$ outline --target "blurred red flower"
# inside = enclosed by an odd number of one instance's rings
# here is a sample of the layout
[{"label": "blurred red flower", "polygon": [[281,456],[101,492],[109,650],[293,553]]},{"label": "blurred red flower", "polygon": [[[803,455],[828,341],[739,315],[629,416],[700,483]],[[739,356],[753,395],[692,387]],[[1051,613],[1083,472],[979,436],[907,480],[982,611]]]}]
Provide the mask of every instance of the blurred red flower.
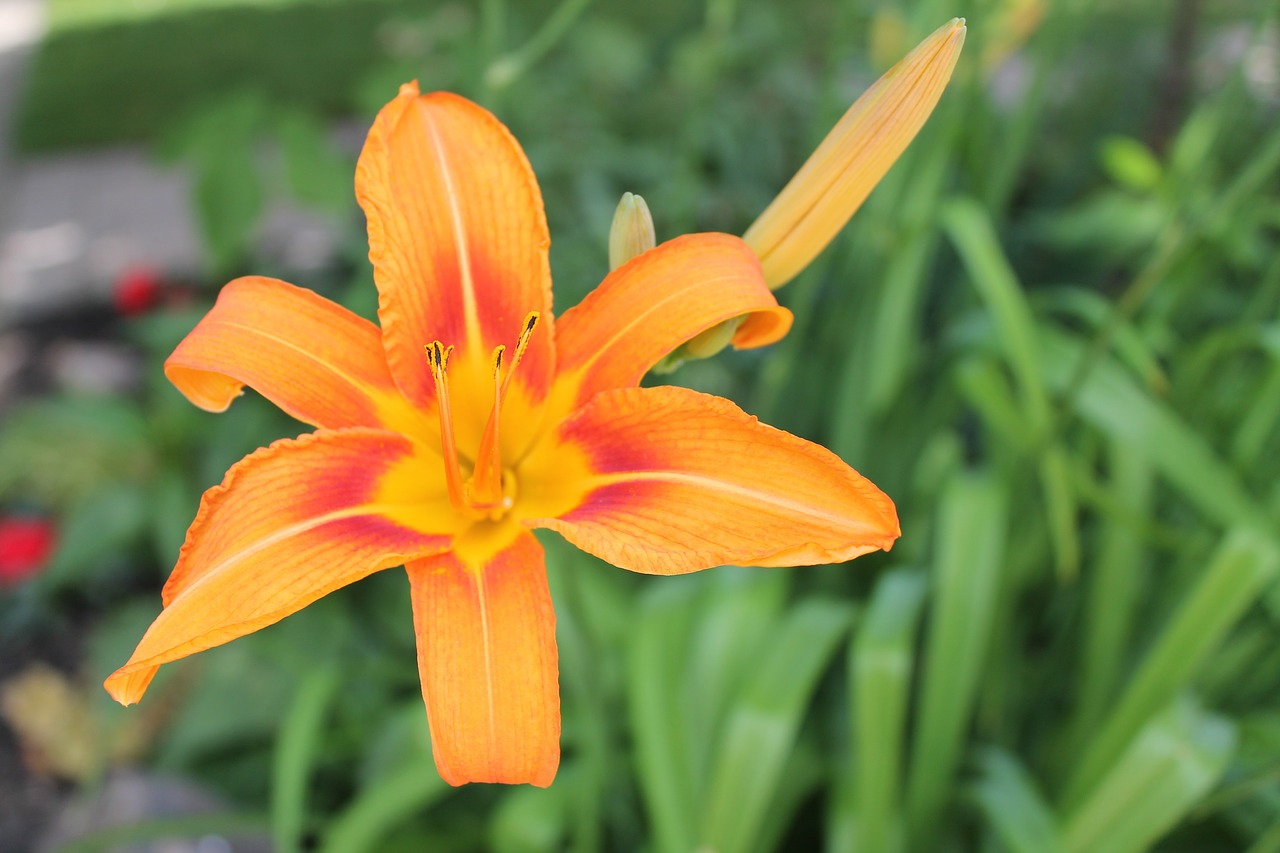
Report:
[{"label": "blurred red flower", "polygon": [[117,279],[112,295],[115,308],[119,314],[126,316],[135,316],[145,313],[154,307],[159,300],[162,283],[160,277],[154,270],[144,267],[128,269]]},{"label": "blurred red flower", "polygon": [[31,517],[0,517],[0,587],[7,587],[16,585],[44,568],[55,544],[55,531],[53,525],[46,519]]}]

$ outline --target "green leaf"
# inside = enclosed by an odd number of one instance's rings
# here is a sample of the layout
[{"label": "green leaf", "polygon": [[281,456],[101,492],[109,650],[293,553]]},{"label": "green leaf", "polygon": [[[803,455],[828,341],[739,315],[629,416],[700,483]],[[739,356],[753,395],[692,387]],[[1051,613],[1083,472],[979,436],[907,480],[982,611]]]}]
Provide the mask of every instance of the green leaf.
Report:
[{"label": "green leaf", "polygon": [[312,114],[298,110],[287,110],[275,117],[275,130],[280,143],[285,175],[290,191],[301,203],[327,212],[340,213],[347,211],[353,203],[352,186],[353,163],[327,136],[325,127]]},{"label": "green leaf", "polygon": [[1012,853],[1064,853],[1055,814],[1044,799],[1034,781],[1018,758],[1001,749],[992,747],[985,750],[979,755],[979,775],[973,786],[973,795],[980,810],[1003,844]]},{"label": "green leaf", "polygon": [[844,603],[814,599],[797,605],[782,621],[728,717],[724,735],[715,755],[702,821],[700,845],[722,853],[743,853],[757,849],[766,816],[774,812],[785,769],[800,726],[817,684],[852,620],[852,609]]},{"label": "green leaf", "polygon": [[1075,811],[1104,776],[1112,764],[1142,728],[1191,682],[1197,671],[1243,613],[1280,571],[1280,550],[1267,534],[1240,526],[1227,534],[1207,567],[1153,643],[1113,710],[1089,741],[1064,790],[1063,801],[1067,811]]},{"label": "green leaf", "polygon": [[176,562],[185,539],[187,530],[195,516],[199,500],[197,491],[176,468],[166,468],[160,472],[150,490],[151,533],[155,551],[162,563]]},{"label": "green leaf", "polygon": [[[1231,470],[1201,436],[1171,410],[1142,391],[1124,370],[1108,359],[1096,364],[1073,401],[1075,412],[1087,422],[1144,457],[1209,518],[1227,527],[1246,520],[1263,530],[1268,525],[1255,502]],[[1046,379],[1054,390],[1065,389],[1086,348],[1071,336],[1044,328],[1040,341],[1046,355],[1043,364]]]},{"label": "green leaf", "polygon": [[226,273],[248,254],[264,204],[263,194],[254,158],[251,139],[227,138],[225,148],[197,166],[194,189],[197,218],[211,267],[217,273]]},{"label": "green leaf", "polygon": [[684,705],[689,721],[691,756],[694,775],[701,790],[707,784],[713,759],[723,735],[728,710],[740,697],[744,681],[758,671],[760,656],[773,643],[779,617],[785,604],[790,582],[785,573],[762,573],[755,570],[724,567],[707,577],[697,629],[679,669],[675,672],[684,683],[687,699]]},{"label": "green leaf", "polygon": [[1063,821],[1063,845],[1066,853],[1089,853],[1103,849],[1111,853],[1140,853],[1176,824],[1220,779],[1234,750],[1237,736],[1234,727],[1227,719],[1203,712],[1193,701],[1183,699],[1145,725],[1117,758],[1108,772],[1091,785],[1079,804]]},{"label": "green leaf", "polygon": [[885,853],[902,849],[903,833],[900,810],[901,784],[909,694],[913,676],[915,638],[927,584],[926,576],[916,570],[898,569],[883,576],[878,582],[866,614],[851,646],[850,671],[854,731],[852,837],[848,845],[833,845],[832,850],[850,846],[866,853]]},{"label": "green leaf", "polygon": [[907,794],[907,827],[926,849],[952,790],[962,751],[964,734],[973,712],[979,678],[986,658],[999,590],[1006,537],[1007,499],[1003,484],[987,471],[957,474],[942,493],[933,571],[933,594],[921,690],[918,721],[911,758]]},{"label": "green leaf", "polygon": [[99,490],[109,490],[122,483],[140,483],[154,468],[155,460],[148,444],[149,424],[139,411],[126,400],[103,397],[69,397],[33,401],[6,411],[0,434],[0,499],[30,501],[65,512],[72,511]]},{"label": "green leaf", "polygon": [[571,797],[576,799],[579,792],[571,785],[574,781],[574,767],[562,765],[557,775],[556,783],[547,789],[525,786],[510,788],[493,812],[488,831],[489,850],[499,853],[550,853],[563,850],[566,825],[566,811]]},{"label": "green leaf", "polygon": [[1033,448],[1038,448],[1038,467],[1059,575],[1071,579],[1078,570],[1080,546],[1075,519],[1077,509],[1075,495],[1070,480],[1066,452],[1052,432],[1053,414],[1042,370],[1042,355],[1038,341],[1041,335],[1021,285],[1003,252],[987,212],[972,199],[955,199],[944,207],[942,217],[945,230],[954,244],[979,295],[993,316],[1004,353],[1016,380]]},{"label": "green leaf", "polygon": [[38,576],[38,583],[42,592],[78,587],[99,580],[104,561],[139,543],[147,529],[148,507],[146,492],[136,485],[122,483],[113,488],[105,488],[89,497],[74,507],[59,528],[56,549],[45,572]]},{"label": "green leaf", "polygon": [[627,704],[635,745],[635,763],[640,788],[653,830],[655,849],[672,853],[694,849],[697,840],[696,821],[697,800],[687,716],[672,685],[683,666],[697,611],[697,577],[666,579],[650,588],[637,609],[630,651],[627,684]]},{"label": "green leaf", "polygon": [[393,771],[363,790],[349,806],[337,815],[325,831],[320,853],[368,853],[379,850],[383,840],[401,824],[426,810],[455,791],[441,779],[431,762],[416,756],[412,761]]},{"label": "green leaf", "polygon": [[308,784],[312,770],[323,751],[325,718],[339,682],[337,669],[332,666],[323,666],[308,673],[300,686],[288,711],[282,719],[277,736],[273,763],[271,804],[272,834],[276,850],[282,853],[299,853],[304,847],[304,834],[307,827],[307,802]]},{"label": "green leaf", "polygon": [[[1131,517],[1104,513],[1096,560],[1086,566],[1087,599],[1084,616],[1083,659],[1078,684],[1072,742],[1081,743],[1096,726],[1114,692],[1130,656],[1135,623],[1140,615],[1140,598],[1146,563],[1145,540]],[[1154,477],[1149,462],[1127,443],[1109,442],[1107,458],[1113,471],[1110,490],[1116,503],[1139,517],[1152,515]]]},{"label": "green leaf", "polygon": [[256,161],[256,148],[267,109],[265,97],[256,90],[245,90],[207,103],[178,126],[168,141],[168,155],[183,158],[194,170],[193,203],[210,264],[215,272],[225,272],[244,256],[249,249],[263,206],[263,188]]},{"label": "green leaf", "polygon": [[1103,141],[1100,154],[1103,166],[1111,178],[1117,183],[1131,190],[1148,191],[1155,189],[1162,179],[1162,167],[1150,149],[1139,140],[1128,137],[1111,137]]}]

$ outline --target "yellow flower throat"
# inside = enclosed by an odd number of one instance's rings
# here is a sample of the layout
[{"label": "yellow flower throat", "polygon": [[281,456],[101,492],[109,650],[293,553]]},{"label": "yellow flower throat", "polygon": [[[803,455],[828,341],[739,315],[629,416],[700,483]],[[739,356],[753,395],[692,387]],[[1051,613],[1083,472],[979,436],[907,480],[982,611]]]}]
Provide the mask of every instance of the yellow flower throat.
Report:
[{"label": "yellow flower throat", "polygon": [[499,429],[502,405],[510,388],[512,379],[539,319],[539,312],[528,313],[522,324],[511,363],[504,372],[505,345],[496,346],[491,357],[494,391],[493,405],[479,447],[471,475],[464,481],[454,434],[447,371],[449,358],[454,348],[436,340],[424,347],[435,384],[440,422],[441,446],[449,498],[454,510],[476,519],[500,520],[514,505],[516,494],[516,482],[513,474],[502,468]]}]

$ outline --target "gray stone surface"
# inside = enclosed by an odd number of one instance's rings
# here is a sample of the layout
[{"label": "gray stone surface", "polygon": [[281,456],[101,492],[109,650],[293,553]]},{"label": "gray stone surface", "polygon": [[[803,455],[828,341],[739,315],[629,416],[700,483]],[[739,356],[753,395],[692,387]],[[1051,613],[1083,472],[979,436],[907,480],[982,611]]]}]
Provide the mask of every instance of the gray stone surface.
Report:
[{"label": "gray stone surface", "polygon": [[[30,57],[41,34],[43,0],[0,0],[0,330],[28,321],[109,300],[114,282],[126,271],[143,266],[173,280],[200,276],[203,265],[202,248],[190,204],[190,178],[182,168],[161,166],[144,146],[94,149],[50,156],[18,156],[8,142]],[[330,263],[342,234],[341,224],[275,199],[269,204],[258,231],[258,253],[285,268],[306,272]]]},{"label": "gray stone surface", "polygon": [[85,298],[107,300],[116,277],[130,268],[142,266],[188,275],[199,267],[200,247],[189,213],[187,177],[179,170],[159,170],[144,150],[112,149],[85,153],[13,161],[6,179],[3,231],[0,235],[0,313],[19,318],[60,308]]}]

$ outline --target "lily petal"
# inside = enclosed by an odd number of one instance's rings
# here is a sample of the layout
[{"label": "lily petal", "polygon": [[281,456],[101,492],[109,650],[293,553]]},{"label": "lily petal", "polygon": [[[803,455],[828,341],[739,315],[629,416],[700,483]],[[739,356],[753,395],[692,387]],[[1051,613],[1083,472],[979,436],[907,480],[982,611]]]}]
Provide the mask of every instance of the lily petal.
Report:
[{"label": "lily petal", "polygon": [[577,475],[560,487],[565,495],[582,494],[576,506],[554,518],[531,519],[526,524],[554,529],[577,546],[625,569],[654,574],[680,574],[722,564],[788,566],[841,562],[875,550],[888,550],[900,533],[894,504],[884,493],[825,448],[763,424],[726,400],[677,387],[623,389],[601,392],[560,426],[558,447],[548,440],[544,454],[532,454],[526,464]]},{"label": "lily petal", "polygon": [[224,643],[274,623],[332,591],[377,571],[449,548],[451,537],[432,527],[447,526],[451,517],[445,497],[412,486],[403,469],[413,467],[415,445],[395,432],[360,428],[338,431],[323,431],[275,443],[250,455],[229,470],[222,484],[206,492],[177,564],[162,594],[164,609],[145,634],[129,661],[105,681],[107,691],[125,705],[139,701],[160,665]]},{"label": "lily petal", "polygon": [[398,391],[387,368],[378,327],[311,291],[278,280],[261,277],[244,277],[230,282],[221,290],[216,303],[165,362],[165,375],[192,403],[208,411],[223,412],[248,384],[293,417],[318,427],[334,429],[357,426],[389,428],[412,434],[436,429],[435,423],[415,411]]},{"label": "lily petal", "polygon": [[770,288],[777,289],[799,274],[842,228],[922,128],[949,81],[967,33],[964,19],[956,18],[934,32],[880,78],[874,85],[858,98],[787,185],[746,232],[743,238],[759,253]]},{"label": "lily petal", "polygon": [[477,389],[476,399],[453,399],[455,423],[464,452],[472,434],[477,443],[492,401],[491,354],[496,345],[512,347],[528,312],[537,311],[542,315],[539,332],[532,337],[517,376],[529,403],[545,398],[553,366],[548,232],[540,190],[524,153],[509,131],[491,113],[459,96],[438,92],[420,97],[414,84],[381,111],[361,154],[356,175],[356,194],[367,218],[371,260],[380,296],[379,314],[390,372],[405,395],[425,409],[433,408],[434,386],[422,346],[437,340],[455,348],[450,371],[467,377],[452,387]]},{"label": "lily petal", "polygon": [[792,314],[779,305],[764,283],[757,257],[743,241],[730,235],[709,233],[683,236],[666,242],[612,271],[594,291],[559,319],[556,342],[559,372],[556,395],[567,394],[567,410],[576,408],[600,390],[637,385],[646,372],[663,357],[698,334],[727,320],[747,314],[756,333],[741,346],[762,346],[782,338],[791,326]]},{"label": "lily petal", "polygon": [[440,776],[452,786],[473,782],[529,783],[546,788],[558,769],[560,725],[555,619],[548,587],[542,548],[531,533],[511,523],[469,533],[454,551],[408,564],[421,682],[430,725],[434,757]]}]

